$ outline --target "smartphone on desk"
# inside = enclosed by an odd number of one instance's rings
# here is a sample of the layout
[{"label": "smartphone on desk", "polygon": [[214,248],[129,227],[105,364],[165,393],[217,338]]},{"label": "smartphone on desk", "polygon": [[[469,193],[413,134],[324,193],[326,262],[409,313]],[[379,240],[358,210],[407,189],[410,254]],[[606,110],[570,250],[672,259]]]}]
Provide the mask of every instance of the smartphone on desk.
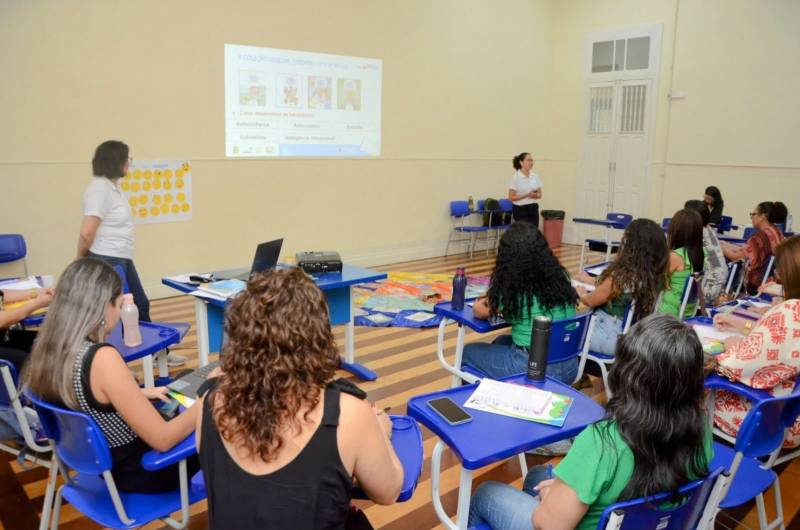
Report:
[{"label": "smartphone on desk", "polygon": [[167,421],[171,420],[173,418],[179,413],[179,409],[180,403],[174,397],[170,397],[168,402],[159,401],[154,404],[157,410],[162,417]]},{"label": "smartphone on desk", "polygon": [[472,417],[464,410],[449,398],[443,397],[427,401],[427,405],[431,408],[449,424],[454,426],[466,423],[472,420]]}]

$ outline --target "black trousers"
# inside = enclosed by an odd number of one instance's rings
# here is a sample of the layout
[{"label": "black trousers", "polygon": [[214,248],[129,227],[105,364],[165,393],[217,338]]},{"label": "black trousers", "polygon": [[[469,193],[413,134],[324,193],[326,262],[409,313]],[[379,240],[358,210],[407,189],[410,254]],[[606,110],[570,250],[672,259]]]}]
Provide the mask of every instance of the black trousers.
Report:
[{"label": "black trousers", "polygon": [[512,205],[512,210],[514,221],[523,221],[531,223],[538,228],[539,224],[539,207],[538,202],[521,206]]},{"label": "black trousers", "polygon": [[18,375],[19,374],[32,349],[33,343],[36,337],[36,332],[28,330],[0,330],[0,359],[12,362]]}]

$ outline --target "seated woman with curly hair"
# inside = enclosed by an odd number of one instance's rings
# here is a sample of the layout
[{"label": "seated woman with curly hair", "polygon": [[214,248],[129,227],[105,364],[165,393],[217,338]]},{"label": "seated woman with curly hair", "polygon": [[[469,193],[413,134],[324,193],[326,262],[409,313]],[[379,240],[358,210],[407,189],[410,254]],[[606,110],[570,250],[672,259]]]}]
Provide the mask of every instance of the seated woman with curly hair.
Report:
[{"label": "seated woman with curly hair", "polygon": [[[574,316],[578,297],[570,282],[569,275],[550,250],[543,235],[532,223],[514,223],[504,234],[500,241],[496,263],[486,297],[476,300],[473,309],[475,317],[485,319],[494,316],[502,316],[511,326],[511,334],[500,336],[491,343],[475,343],[466,345],[463,351],[462,366],[470,366],[495,379],[527,371],[528,351],[531,343],[532,323],[535,316],[546,315],[554,321]],[[548,363],[547,375],[571,384],[577,375],[578,362],[577,358],[557,363]]]},{"label": "seated woman with curly hair", "polygon": [[312,279],[299,269],[274,270],[254,276],[227,309],[226,330],[229,338],[221,365],[221,373],[202,400],[202,410],[197,427],[197,442],[208,495],[210,529],[304,528],[345,529],[354,479],[375,503],[390,504],[398,497],[404,472],[390,442],[391,423],[386,415],[361,399],[340,391],[340,386],[332,383],[340,358],[331,329],[325,298]]}]

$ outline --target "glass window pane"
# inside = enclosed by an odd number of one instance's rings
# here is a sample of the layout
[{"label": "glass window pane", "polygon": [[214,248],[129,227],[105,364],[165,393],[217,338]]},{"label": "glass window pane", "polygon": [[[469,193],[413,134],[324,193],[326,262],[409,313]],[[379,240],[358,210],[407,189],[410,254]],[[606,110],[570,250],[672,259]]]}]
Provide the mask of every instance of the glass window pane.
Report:
[{"label": "glass window pane", "polygon": [[625,59],[626,40],[617,40],[616,43],[614,57],[614,71],[621,71],[625,69],[624,61]]},{"label": "glass window pane", "polygon": [[649,65],[650,37],[640,37],[636,38],[628,39],[627,46],[627,51],[626,70],[648,69]]},{"label": "glass window pane", "polygon": [[592,65],[592,73],[607,72],[612,71],[612,66],[614,50],[614,41],[606,41],[602,42],[596,42],[593,44]]}]

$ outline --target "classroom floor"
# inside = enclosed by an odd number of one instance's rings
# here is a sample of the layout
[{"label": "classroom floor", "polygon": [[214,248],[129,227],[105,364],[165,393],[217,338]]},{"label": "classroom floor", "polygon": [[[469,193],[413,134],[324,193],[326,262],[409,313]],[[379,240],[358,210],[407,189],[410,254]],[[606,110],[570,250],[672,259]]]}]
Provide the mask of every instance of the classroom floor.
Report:
[{"label": "classroom floor", "polygon": [[[380,407],[390,406],[393,413],[404,413],[407,400],[415,395],[449,387],[449,377],[436,360],[436,329],[380,328],[357,327],[355,336],[356,358],[379,374],[377,381],[359,384]],[[46,470],[40,467],[22,471],[16,461],[0,457],[0,530],[21,530],[37,527],[46,483]],[[437,439],[423,428],[425,460],[417,491],[408,502],[387,506],[360,503],[375,528],[385,530],[423,530],[443,528],[433,511],[430,486],[430,454]],[[494,264],[494,256],[476,252],[474,260],[462,255],[400,263],[374,268],[385,271],[452,273],[457,266],[465,265],[468,274],[490,275]],[[797,460],[782,467],[780,473],[785,517],[788,529],[800,530],[800,464]],[[151,315],[155,321],[185,322],[195,323],[193,301],[188,295],[152,301]],[[454,514],[457,497],[458,467],[456,458],[446,451],[442,463],[441,493],[447,513]],[[475,473],[475,486],[485,480],[497,480],[521,486],[517,459],[512,459],[483,469]],[[717,528],[759,528],[754,504],[719,516]],[[65,506],[62,512],[60,528],[66,530],[86,530],[100,527],[74,510],[71,506]],[[579,263],[580,247],[565,245],[555,252],[563,265],[572,273],[576,272]],[[197,366],[196,336],[193,329],[174,352],[189,357],[189,369]],[[191,530],[204,530],[208,528],[205,501],[192,506]],[[584,390],[601,403],[605,399],[601,381],[595,380],[593,388]],[[456,339],[456,326],[451,326],[446,335],[446,346],[452,354]],[[494,333],[480,337],[468,333],[467,340],[492,340]],[[528,456],[529,464],[558,460]],[[344,332],[340,325],[334,331],[341,348]],[[154,523],[143,527],[150,530],[170,528],[160,523]],[[768,511],[773,505],[772,496],[767,495]],[[739,525],[729,519],[729,514],[744,523]],[[602,255],[593,255],[594,261],[601,261]],[[339,376],[349,376],[344,371]]]}]

